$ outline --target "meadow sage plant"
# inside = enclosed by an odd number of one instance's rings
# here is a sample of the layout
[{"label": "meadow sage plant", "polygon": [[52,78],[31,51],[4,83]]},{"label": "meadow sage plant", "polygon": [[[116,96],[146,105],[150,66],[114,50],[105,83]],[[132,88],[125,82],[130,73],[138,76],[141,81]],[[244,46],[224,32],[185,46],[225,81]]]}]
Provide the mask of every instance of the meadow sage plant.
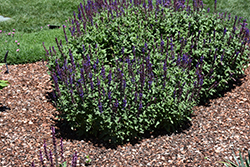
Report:
[{"label": "meadow sage plant", "polygon": [[[202,1],[194,1],[193,6],[185,5],[185,1],[170,0],[166,1],[156,0],[156,6],[152,5],[152,1],[116,1],[96,0],[95,2],[89,1],[85,4],[80,3],[78,10],[70,21],[73,25],[69,29],[71,36],[66,35],[64,26],[65,39],[67,44],[63,46],[61,40],[56,39],[59,52],[55,51],[54,46],[48,49],[44,46],[48,60],[49,73],[54,83],[54,101],[60,113],[59,117],[68,121],[72,129],[76,129],[79,136],[84,135],[93,135],[97,138],[114,143],[121,143],[132,140],[136,137],[140,139],[141,135],[147,131],[154,131],[160,128],[164,128],[168,131],[176,130],[177,126],[181,126],[184,121],[191,120],[192,107],[201,101],[228,87],[227,83],[245,72],[242,70],[248,59],[249,50],[246,46],[249,31],[246,27],[246,20],[241,24],[239,20],[216,14],[210,16],[204,8]],[[241,25],[240,30],[236,27]]]}]

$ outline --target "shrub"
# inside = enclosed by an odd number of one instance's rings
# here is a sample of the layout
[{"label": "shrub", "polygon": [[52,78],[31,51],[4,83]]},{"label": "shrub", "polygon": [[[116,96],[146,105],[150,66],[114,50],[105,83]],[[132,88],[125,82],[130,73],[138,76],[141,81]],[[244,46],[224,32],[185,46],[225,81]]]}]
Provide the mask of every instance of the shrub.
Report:
[{"label": "shrub", "polygon": [[138,137],[146,131],[153,131],[157,128],[164,128],[169,131],[174,129],[189,118],[192,111],[192,107],[199,102],[228,87],[225,83],[245,72],[242,69],[247,60],[247,55],[249,51],[245,49],[246,37],[250,36],[244,20],[240,31],[236,27],[237,16],[234,22],[229,19],[225,21],[225,17],[207,14],[201,1],[194,1],[193,10],[182,1],[156,1],[156,6],[149,0],[147,4],[141,1],[119,2],[109,2],[98,0],[96,2],[88,1],[87,5],[80,4],[77,16],[74,12],[74,17],[71,21],[73,26],[69,29],[72,36],[68,39],[65,32],[66,47],[56,40],[60,53],[56,53],[54,47],[49,51],[44,47],[49,60],[49,73],[52,77],[55,89],[54,98],[58,109],[61,113],[60,118],[68,121],[72,129],[78,129],[78,135],[93,135],[106,141],[110,140],[114,143],[118,143]]}]

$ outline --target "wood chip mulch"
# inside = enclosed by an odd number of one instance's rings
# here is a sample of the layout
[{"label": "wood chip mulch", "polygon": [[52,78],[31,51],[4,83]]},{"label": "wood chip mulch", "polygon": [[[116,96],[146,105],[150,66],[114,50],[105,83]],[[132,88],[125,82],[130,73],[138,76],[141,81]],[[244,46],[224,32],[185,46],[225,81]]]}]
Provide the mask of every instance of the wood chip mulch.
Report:
[{"label": "wood chip mulch", "polygon": [[233,150],[238,158],[239,156],[239,148],[242,152],[243,157],[246,157],[248,148],[250,150],[250,112],[250,66],[245,72],[245,77],[241,78],[232,84],[232,88],[225,91],[224,97],[211,99],[209,103],[197,106],[195,105],[191,123],[187,124],[186,128],[169,134],[164,132],[152,134],[140,141],[132,143],[128,143],[122,146],[113,147],[99,142],[92,139],[80,139],[76,138],[75,132],[71,131],[68,127],[61,124],[54,116],[58,113],[53,105],[51,101],[51,94],[52,90],[50,77],[47,73],[47,68],[42,61],[39,62],[21,65],[8,65],[9,74],[5,74],[6,66],[0,67],[0,79],[7,80],[12,84],[0,91],[0,166],[8,167],[17,166],[30,166],[33,160],[36,166],[41,166],[39,159],[40,148],[44,155],[43,143],[45,138],[49,150],[53,150],[51,130],[51,126],[56,127],[57,148],[60,152],[59,144],[61,137],[63,138],[64,154],[69,165],[71,165],[72,156],[76,150],[78,157],[77,166],[85,166],[86,155],[89,155],[92,161],[88,166],[191,166],[223,166],[223,164],[217,162],[227,159],[235,162],[233,156]]}]

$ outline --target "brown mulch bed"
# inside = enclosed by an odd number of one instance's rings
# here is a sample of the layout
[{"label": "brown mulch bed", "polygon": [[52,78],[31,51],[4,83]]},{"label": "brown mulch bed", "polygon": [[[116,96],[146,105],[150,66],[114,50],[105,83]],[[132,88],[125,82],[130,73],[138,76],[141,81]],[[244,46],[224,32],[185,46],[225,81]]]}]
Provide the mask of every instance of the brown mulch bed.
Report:
[{"label": "brown mulch bed", "polygon": [[239,153],[238,149],[242,150],[245,157],[250,146],[250,142],[249,138],[250,134],[250,98],[249,94],[250,90],[250,66],[245,72],[246,76],[238,80],[231,89],[225,91],[224,97],[211,99],[209,103],[193,107],[194,111],[192,121],[187,125],[185,129],[172,133],[161,132],[145,136],[145,139],[132,143],[128,143],[123,146],[113,147],[90,138],[88,139],[78,139],[73,131],[56,120],[55,115],[58,114],[51,101],[51,94],[52,90],[50,77],[47,73],[47,66],[45,67],[42,61],[34,63],[21,65],[8,65],[10,74],[5,74],[6,66],[0,67],[0,79],[7,80],[12,84],[0,91],[0,166],[29,166],[33,160],[36,166],[41,166],[39,159],[39,150],[41,149],[44,156],[43,143],[45,138],[49,149],[53,150],[51,130],[51,126],[56,127],[57,144],[59,145],[60,138],[63,137],[64,151],[64,155],[68,163],[70,164],[75,149],[78,154],[78,166],[85,166],[86,155],[89,155],[92,160],[90,166],[223,166],[223,164],[217,162],[226,159],[233,161],[233,150],[239,158]]}]

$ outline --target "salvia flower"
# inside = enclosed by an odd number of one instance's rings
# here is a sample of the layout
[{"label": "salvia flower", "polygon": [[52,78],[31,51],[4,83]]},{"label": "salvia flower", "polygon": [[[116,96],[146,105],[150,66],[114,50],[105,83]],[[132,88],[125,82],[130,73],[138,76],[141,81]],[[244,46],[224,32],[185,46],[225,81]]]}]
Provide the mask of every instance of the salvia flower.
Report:
[{"label": "salvia flower", "polygon": [[214,6],[215,10],[216,12],[216,8],[217,0],[215,0],[215,8]]},{"label": "salvia flower", "polygon": [[140,101],[139,107],[139,111],[143,108],[142,101]]},{"label": "salvia flower", "polygon": [[235,20],[234,25],[235,26],[238,16],[235,16]]},{"label": "salvia flower", "polygon": [[72,167],[76,167],[77,157],[77,151],[75,151],[75,154],[73,155],[72,164],[71,162]]},{"label": "salvia flower", "polygon": [[115,106],[116,110],[118,108],[119,104],[118,100],[116,98]]},{"label": "salvia flower", "polygon": [[104,97],[105,95],[105,91],[103,86],[103,93],[102,91],[103,95]]},{"label": "salvia flower", "polygon": [[223,35],[225,35],[227,31],[226,27],[225,26]]},{"label": "salvia flower", "polygon": [[102,66],[101,73],[101,74],[103,78],[103,81],[106,77],[105,74],[105,70],[104,66]]},{"label": "salvia flower", "polygon": [[126,96],[123,100],[123,107],[125,108],[127,103]]},{"label": "salvia flower", "polygon": [[112,99],[111,95],[111,91],[108,92],[108,97],[111,102],[111,97]]},{"label": "salvia flower", "polygon": [[61,148],[61,160],[65,161],[63,154],[63,139],[61,138],[60,146]]},{"label": "salvia flower", "polygon": [[224,53],[225,49],[224,48],[223,53],[221,56],[220,60],[222,61],[224,57]]},{"label": "salvia flower", "polygon": [[165,41],[161,40],[161,45],[162,49],[164,46],[164,42]]},{"label": "salvia flower", "polygon": [[45,140],[44,141],[44,150],[46,159],[49,161],[48,153],[47,150],[47,146]]},{"label": "salvia flower", "polygon": [[51,149],[49,152],[49,155],[51,166],[52,167],[54,166],[52,154]]},{"label": "salvia flower", "polygon": [[112,76],[111,70],[109,71],[108,80],[108,84],[111,84]]},{"label": "salvia flower", "polygon": [[201,87],[203,83],[203,78],[200,78],[199,81]]},{"label": "salvia flower", "polygon": [[100,113],[104,112],[103,111],[102,108],[102,103],[100,102],[100,98],[99,100],[99,104],[98,105]]},{"label": "salvia flower", "polygon": [[97,85],[99,88],[100,84],[100,80],[97,75]]},{"label": "salvia flower", "polygon": [[227,20],[229,21],[231,17],[231,12],[228,16],[229,19]]},{"label": "salvia flower", "polygon": [[140,100],[141,99],[143,95],[140,91],[139,96]]},{"label": "salvia flower", "polygon": [[93,74],[90,72],[89,74],[89,78],[92,79]]},{"label": "salvia flower", "polygon": [[94,87],[92,79],[90,81],[91,86],[91,90],[94,90]]},{"label": "salvia flower", "polygon": [[126,80],[124,78],[123,83],[123,87],[125,90],[126,86]]},{"label": "salvia flower", "polygon": [[56,163],[56,165],[58,165],[58,161],[57,152],[56,144],[55,133],[55,128],[52,126],[51,130],[52,128],[52,135],[53,141],[54,151]]},{"label": "salvia flower", "polygon": [[163,67],[164,72],[166,72],[167,67],[167,63],[165,61]]},{"label": "salvia flower", "polygon": [[39,149],[40,155],[39,153],[40,156],[39,157],[42,164],[43,167],[44,165],[42,153],[41,149],[40,151]]},{"label": "salvia flower", "polygon": [[137,92],[135,92],[135,103],[137,100],[137,96],[138,96]]},{"label": "salvia flower", "polygon": [[121,53],[124,54],[124,47],[122,47]]}]

